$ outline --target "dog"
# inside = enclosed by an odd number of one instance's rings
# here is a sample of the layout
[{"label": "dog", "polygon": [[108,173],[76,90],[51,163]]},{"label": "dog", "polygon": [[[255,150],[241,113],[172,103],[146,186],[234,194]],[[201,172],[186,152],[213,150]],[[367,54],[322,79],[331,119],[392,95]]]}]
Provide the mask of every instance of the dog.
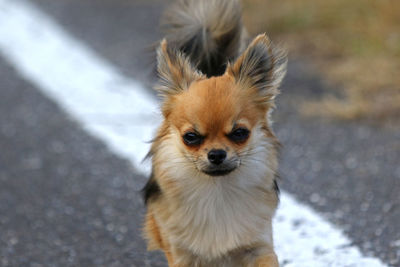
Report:
[{"label": "dog", "polygon": [[166,33],[157,50],[157,68],[159,79],[156,89],[163,98],[162,109],[163,121],[153,141],[149,156],[152,161],[152,174],[143,190],[147,210],[144,229],[144,234],[149,250],[163,250],[170,266],[178,267],[193,266],[279,266],[274,249],[272,231],[272,220],[279,201],[277,177],[279,142],[272,131],[270,115],[275,106],[274,101],[278,93],[278,88],[286,72],[286,54],[272,44],[265,34],[258,35],[250,42],[246,31],[242,24],[240,3],[236,0],[178,0],[165,12],[164,23]]}]

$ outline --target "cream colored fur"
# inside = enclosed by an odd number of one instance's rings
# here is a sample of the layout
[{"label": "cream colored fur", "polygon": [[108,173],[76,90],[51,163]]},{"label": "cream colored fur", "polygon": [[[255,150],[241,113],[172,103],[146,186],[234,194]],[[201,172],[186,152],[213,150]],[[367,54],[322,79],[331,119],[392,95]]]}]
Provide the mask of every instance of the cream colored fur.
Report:
[{"label": "cream colored fur", "polygon": [[[198,171],[193,163],[185,157],[185,151],[179,133],[173,128],[153,156],[156,172],[161,188],[167,187],[174,190],[165,190],[161,199],[151,205],[155,218],[159,223],[160,230],[168,233],[168,241],[173,249],[174,259],[183,266],[197,266],[187,262],[203,262],[203,266],[210,266],[215,263],[215,266],[245,266],[243,265],[235,265],[233,259],[238,256],[236,250],[260,244],[261,247],[273,248],[271,219],[277,204],[277,197],[272,185],[277,166],[276,152],[274,146],[270,144],[259,126],[254,131],[249,144],[242,153],[240,165],[234,172],[222,177],[211,177]],[[246,258],[243,251],[240,257]],[[204,260],[210,261],[204,264]]]},{"label": "cream colored fur", "polygon": [[[246,30],[242,27],[239,0],[178,0],[166,13],[165,22],[167,33],[157,52],[159,83],[156,88],[163,97],[162,113],[164,120],[149,154],[152,159],[153,173],[144,190],[147,207],[145,234],[150,249],[163,249],[170,267],[278,267],[278,262],[273,249],[272,219],[278,203],[278,194],[275,182],[277,170],[277,148],[279,144],[271,129],[269,114],[275,105],[274,101],[286,69],[286,57],[273,45],[265,34],[258,35],[248,46]],[[227,154],[225,163],[232,172],[219,175],[206,174],[205,168],[211,164],[210,151],[222,148]],[[244,140],[236,140],[230,136],[241,127],[249,132]],[[201,136],[202,141],[194,145],[186,142],[184,136],[188,133]]]}]

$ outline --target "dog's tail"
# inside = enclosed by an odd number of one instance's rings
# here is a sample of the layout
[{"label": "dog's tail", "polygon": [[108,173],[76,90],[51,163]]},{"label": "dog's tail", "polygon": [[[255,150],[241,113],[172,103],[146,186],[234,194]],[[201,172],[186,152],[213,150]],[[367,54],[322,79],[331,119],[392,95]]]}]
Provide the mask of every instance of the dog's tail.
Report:
[{"label": "dog's tail", "polygon": [[235,58],[240,52],[242,48],[246,33],[242,25],[241,14],[241,9],[239,0],[177,0],[165,13],[162,23],[166,36],[169,45],[182,52],[188,57],[194,66],[204,74],[208,76],[218,76],[224,73],[227,62]]}]

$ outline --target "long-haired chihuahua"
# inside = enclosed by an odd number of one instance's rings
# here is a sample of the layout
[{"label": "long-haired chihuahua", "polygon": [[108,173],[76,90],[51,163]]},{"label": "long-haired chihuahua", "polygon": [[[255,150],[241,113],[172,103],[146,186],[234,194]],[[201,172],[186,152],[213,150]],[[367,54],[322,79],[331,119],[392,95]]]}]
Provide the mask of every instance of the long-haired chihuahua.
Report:
[{"label": "long-haired chihuahua", "polygon": [[153,142],[149,155],[152,159],[152,174],[143,191],[147,208],[144,233],[150,249],[163,249],[170,266],[178,267],[191,266],[279,266],[273,245],[272,219],[278,203],[278,189],[276,178],[278,165],[277,158],[279,143],[271,129],[270,115],[278,89],[286,70],[286,55],[274,46],[265,34],[259,35],[250,42],[241,21],[241,12],[238,0],[179,0],[166,11],[164,23],[167,32],[157,51],[159,83],[156,88],[163,98],[162,111],[164,119]]}]

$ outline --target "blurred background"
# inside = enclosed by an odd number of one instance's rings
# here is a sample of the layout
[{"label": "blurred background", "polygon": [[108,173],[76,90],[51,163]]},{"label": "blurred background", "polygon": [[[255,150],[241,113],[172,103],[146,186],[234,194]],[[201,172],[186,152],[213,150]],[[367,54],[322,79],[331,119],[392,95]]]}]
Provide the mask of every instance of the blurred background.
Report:
[{"label": "blurred background", "polygon": [[[165,266],[165,259],[158,253],[147,253],[140,232],[144,209],[139,191],[146,181],[140,170],[124,157],[116,154],[98,138],[88,133],[85,125],[68,113],[59,102],[43,92],[39,85],[26,77],[10,59],[9,51],[17,44],[7,40],[8,20],[14,18],[21,21],[27,18],[7,9],[10,3],[28,3],[36,7],[69,34],[86,45],[88,49],[112,65],[118,73],[143,85],[151,96],[156,96],[151,88],[155,81],[153,48],[164,35],[158,28],[163,9],[172,1],[156,0],[0,0],[0,83],[0,266]],[[251,35],[266,31],[274,42],[287,48],[289,55],[288,71],[273,115],[275,132],[282,144],[279,184],[284,192],[289,192],[299,201],[311,207],[346,234],[364,255],[377,257],[389,266],[400,266],[400,78],[400,2],[393,0],[243,0],[243,19]],[[136,131],[135,125],[140,121],[129,114],[109,118],[101,113],[91,115],[96,126],[109,127],[122,137]],[[23,48],[32,62],[36,60],[46,62],[45,58],[36,57],[27,43]],[[330,253],[317,248],[313,254],[316,260]],[[107,84],[112,90],[124,83],[118,79]],[[52,63],[55,69],[66,59],[64,55]],[[293,230],[302,226],[302,220],[293,221]],[[33,18],[30,32],[39,32]],[[308,266],[287,261],[283,266]],[[40,75],[50,75],[50,70],[43,70]],[[338,266],[333,263],[318,266]],[[122,117],[127,123],[119,123]],[[85,68],[78,64],[75,69]]]},{"label": "blurred background", "polygon": [[393,0],[356,0],[352,1],[340,0],[329,0],[325,1],[311,0],[292,0],[288,1],[270,0],[244,0],[245,20],[252,32],[268,31],[275,40],[280,41],[287,45],[291,56],[312,62],[313,70],[323,75],[330,83],[335,85],[336,90],[316,101],[310,100],[301,105],[301,111],[308,115],[322,115],[342,119],[365,119],[375,123],[398,124],[400,115],[400,46],[400,2]]}]

